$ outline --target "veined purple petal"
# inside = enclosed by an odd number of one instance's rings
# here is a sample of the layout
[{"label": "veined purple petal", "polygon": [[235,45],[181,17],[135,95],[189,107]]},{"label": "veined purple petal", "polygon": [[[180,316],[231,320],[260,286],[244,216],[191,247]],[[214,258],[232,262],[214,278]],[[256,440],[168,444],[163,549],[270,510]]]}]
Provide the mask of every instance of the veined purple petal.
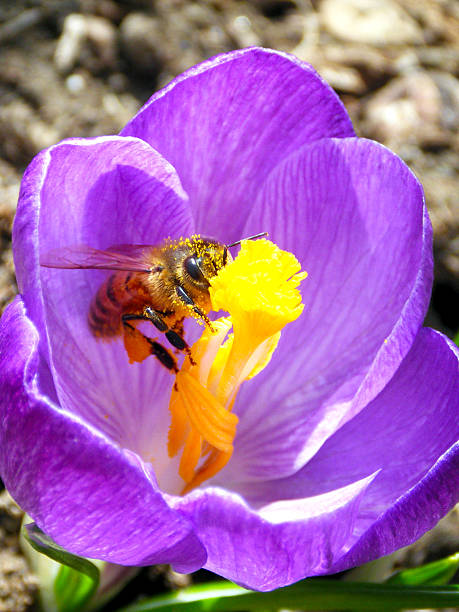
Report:
[{"label": "veined purple petal", "polygon": [[222,489],[197,490],[184,498],[178,498],[174,506],[191,519],[198,535],[209,554],[206,568],[249,588],[266,591],[295,582],[306,575],[324,573],[341,555],[352,533],[352,527],[362,496],[372,480],[372,476],[343,489],[315,498],[294,500],[270,505],[256,512],[248,507],[243,498]]},{"label": "veined purple petal", "polygon": [[427,309],[432,279],[431,230],[419,182],[400,159],[379,144],[359,139],[334,139],[314,143],[297,152],[276,168],[262,188],[245,230],[249,233],[261,222],[275,242],[296,254],[309,276],[301,285],[305,311],[298,320],[286,328],[274,358],[264,372],[243,386],[234,409],[240,417],[235,453],[225,478],[243,474],[247,480],[279,478],[295,472],[316,452],[328,437],[367,404],[387,383],[409,350]]},{"label": "veined purple petal", "polygon": [[[241,237],[245,221],[257,197],[261,184],[275,166],[290,153],[307,143],[325,137],[345,137],[354,135],[347,113],[336,95],[310,66],[287,54],[267,49],[249,48],[218,56],[188,70],[155,95],[127,125],[120,134],[135,136],[148,142],[174,165],[189,196],[198,231],[228,243]],[[259,226],[256,232],[265,231],[265,227]]]},{"label": "veined purple petal", "polygon": [[459,442],[455,443],[436,463],[421,481],[404,495],[372,524],[364,534],[341,560],[337,562],[332,571],[341,571],[361,564],[388,554],[402,547],[412,543],[434,527],[439,520],[451,509],[456,505],[459,498],[458,474],[459,470]]},{"label": "veined purple petal", "polygon": [[[145,460],[159,460],[159,439],[162,459],[167,459],[165,442],[169,421],[167,393],[172,383],[171,375],[151,358],[140,364],[130,365],[121,338],[108,342],[95,339],[89,329],[87,319],[90,304],[107,273],[94,270],[67,270],[38,267],[39,255],[60,247],[82,245],[103,249],[118,244],[159,244],[164,238],[192,234],[193,222],[185,193],[173,168],[145,142],[134,138],[104,137],[90,140],[77,139],[65,141],[41,154],[29,169],[22,190],[15,224],[14,241],[19,282],[27,309],[39,329],[45,355],[49,352],[49,364],[60,406],[79,415],[124,447],[141,454]],[[148,331],[153,336],[159,334],[150,324]],[[31,266],[36,266],[32,274],[27,273]]]},{"label": "veined purple petal", "polygon": [[76,554],[126,565],[136,565],[172,562],[177,570],[182,572],[195,571],[206,561],[206,553],[196,536],[192,525],[187,519],[168,507],[151,474],[140,464],[128,459],[122,450],[93,428],[68,412],[54,405],[37,390],[35,374],[40,357],[37,352],[38,338],[37,330],[26,316],[22,301],[18,297],[6,310],[0,324],[0,406],[2,426],[0,430],[0,461],[2,468],[2,478],[13,497],[56,542]]},{"label": "veined purple petal", "polygon": [[344,487],[378,471],[377,476],[363,494],[348,545],[347,554],[334,565],[333,572],[360,564],[389,553],[412,542],[430,528],[457,503],[459,496],[459,448],[456,442],[459,438],[459,381],[458,370],[459,352],[439,333],[429,329],[421,329],[412,348],[391,380],[380,394],[357,415],[338,430],[322,447],[302,470],[288,478],[261,482],[248,482],[234,488],[257,506],[270,501],[300,498],[321,495]]}]

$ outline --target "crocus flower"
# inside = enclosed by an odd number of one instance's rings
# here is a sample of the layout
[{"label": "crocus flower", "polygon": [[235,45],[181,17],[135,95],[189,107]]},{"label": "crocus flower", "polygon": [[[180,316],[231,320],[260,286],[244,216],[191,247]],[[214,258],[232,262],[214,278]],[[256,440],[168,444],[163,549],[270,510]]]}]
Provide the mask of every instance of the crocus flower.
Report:
[{"label": "crocus flower", "polygon": [[[422,327],[432,283],[432,233],[420,184],[401,160],[377,143],[356,137],[342,103],[311,67],[286,54],[263,49],[243,49],[211,59],[181,75],[150,99],[118,136],[66,140],[38,154],[24,175],[14,229],[14,255],[20,294],[4,313],[0,330],[0,473],[12,496],[57,543],[76,554],[126,565],[169,563],[180,573],[204,567],[252,589],[269,590],[308,576],[337,572],[382,556],[417,539],[454,505],[458,497],[458,352],[442,334]],[[40,256],[55,249],[82,243],[101,250],[119,244],[153,244],[197,233],[227,243],[264,231],[279,248],[294,254],[309,277],[301,283],[302,311],[280,330],[273,327],[269,342],[248,369],[251,339],[264,315],[248,317],[248,307],[227,307],[241,348],[225,401],[218,399],[202,357],[215,336],[220,340],[211,357],[220,359],[229,320],[219,321],[217,333],[197,341],[194,364],[187,358],[176,377],[152,357],[130,365],[123,341],[104,342],[90,334],[87,323],[88,306],[107,273],[99,270],[56,270],[40,266]],[[203,433],[206,424],[183,423],[173,401],[198,403],[185,394],[196,387],[216,408],[216,429]],[[213,454],[211,471],[193,481],[206,454]],[[203,329],[190,319],[185,333],[189,342],[197,338]],[[182,434],[186,425],[195,438],[187,445]],[[183,454],[194,455],[195,464],[180,461]]]}]

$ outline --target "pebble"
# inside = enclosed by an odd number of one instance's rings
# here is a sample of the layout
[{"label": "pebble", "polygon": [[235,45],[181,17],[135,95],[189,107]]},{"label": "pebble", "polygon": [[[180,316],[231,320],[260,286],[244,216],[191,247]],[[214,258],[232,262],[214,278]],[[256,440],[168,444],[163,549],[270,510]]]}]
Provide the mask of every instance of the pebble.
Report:
[{"label": "pebble", "polygon": [[135,70],[142,73],[151,74],[156,74],[163,62],[163,56],[161,49],[162,35],[160,25],[156,18],[140,13],[132,12],[125,17],[120,25],[120,34],[121,44],[123,52]]},{"label": "pebble", "polygon": [[253,46],[258,46],[261,44],[261,40],[254,31],[252,25],[251,20],[245,15],[237,15],[228,25],[228,29],[229,33],[234,39],[238,47],[243,48]]},{"label": "pebble", "polygon": [[335,89],[341,92],[356,94],[361,94],[365,92],[366,86],[358,70],[353,68],[337,64],[324,63],[317,68],[322,77]]},{"label": "pebble", "polygon": [[75,73],[68,76],[65,81],[66,86],[69,92],[73,94],[78,94],[84,90],[86,84],[83,75]]},{"label": "pebble", "polygon": [[422,44],[423,40],[422,30],[418,25],[402,8],[399,4],[390,0],[323,0],[319,9],[322,22],[324,26],[329,32],[343,40],[377,45],[400,44]]},{"label": "pebble", "polygon": [[414,143],[422,145],[443,145],[447,143],[449,135],[445,129],[445,103],[439,87],[434,78],[425,72],[415,71],[410,74],[396,78],[374,95],[366,107],[366,116],[374,137],[388,145],[396,147],[397,143]]},{"label": "pebble", "polygon": [[54,55],[54,62],[58,70],[64,74],[70,72],[77,64],[82,63],[83,55],[86,55],[86,61],[91,69],[96,72],[101,69],[114,67],[117,59],[117,51],[116,30],[112,23],[103,17],[73,13],[65,18],[61,35],[58,40]]}]

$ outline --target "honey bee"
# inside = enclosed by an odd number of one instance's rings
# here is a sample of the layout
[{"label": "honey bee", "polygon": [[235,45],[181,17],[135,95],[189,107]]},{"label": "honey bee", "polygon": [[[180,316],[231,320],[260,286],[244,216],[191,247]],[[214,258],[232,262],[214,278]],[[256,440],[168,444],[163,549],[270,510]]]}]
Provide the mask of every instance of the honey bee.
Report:
[{"label": "honey bee", "polygon": [[[183,322],[186,317],[194,317],[211,327],[211,323],[207,315],[211,309],[209,290],[211,278],[233,258],[228,249],[239,244],[242,240],[226,245],[218,241],[194,235],[189,238],[174,240],[168,239],[161,246],[145,245],[120,245],[101,250],[82,245],[52,250],[42,256],[40,262],[42,267],[68,269],[99,269],[115,271],[106,278],[97,291],[89,307],[88,324],[93,336],[108,340],[122,336],[130,362],[140,362],[150,355],[154,355],[169,371],[177,373],[178,369],[175,357],[160,342],[145,335],[135,326],[142,321],[149,321],[158,331],[163,333],[173,348],[190,353],[190,349],[183,336]],[[263,232],[246,239],[253,239],[267,235]]]}]

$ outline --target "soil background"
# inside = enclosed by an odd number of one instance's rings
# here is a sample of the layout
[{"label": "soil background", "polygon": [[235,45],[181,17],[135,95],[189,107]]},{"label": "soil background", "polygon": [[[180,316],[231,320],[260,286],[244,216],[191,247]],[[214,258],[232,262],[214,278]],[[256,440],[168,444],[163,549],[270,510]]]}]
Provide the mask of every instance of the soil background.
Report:
[{"label": "soil background", "polygon": [[[431,306],[426,323],[454,337],[459,328],[459,200],[457,192],[459,161],[459,2],[453,0],[147,0],[0,0],[0,313],[17,292],[11,250],[11,230],[22,172],[36,153],[66,137],[116,134],[152,93],[188,67],[218,53],[249,46],[259,45],[289,52],[312,64],[339,94],[351,116],[358,135],[381,141],[404,159],[422,182],[434,229],[435,243],[435,282]],[[16,534],[20,515],[4,493],[0,501],[0,611],[20,612],[33,606],[35,582],[18,550]],[[436,535],[406,553],[405,561],[411,565],[459,548],[457,513],[441,537]],[[123,603],[145,594],[176,586],[185,579],[159,569],[144,569],[123,597]]]}]

